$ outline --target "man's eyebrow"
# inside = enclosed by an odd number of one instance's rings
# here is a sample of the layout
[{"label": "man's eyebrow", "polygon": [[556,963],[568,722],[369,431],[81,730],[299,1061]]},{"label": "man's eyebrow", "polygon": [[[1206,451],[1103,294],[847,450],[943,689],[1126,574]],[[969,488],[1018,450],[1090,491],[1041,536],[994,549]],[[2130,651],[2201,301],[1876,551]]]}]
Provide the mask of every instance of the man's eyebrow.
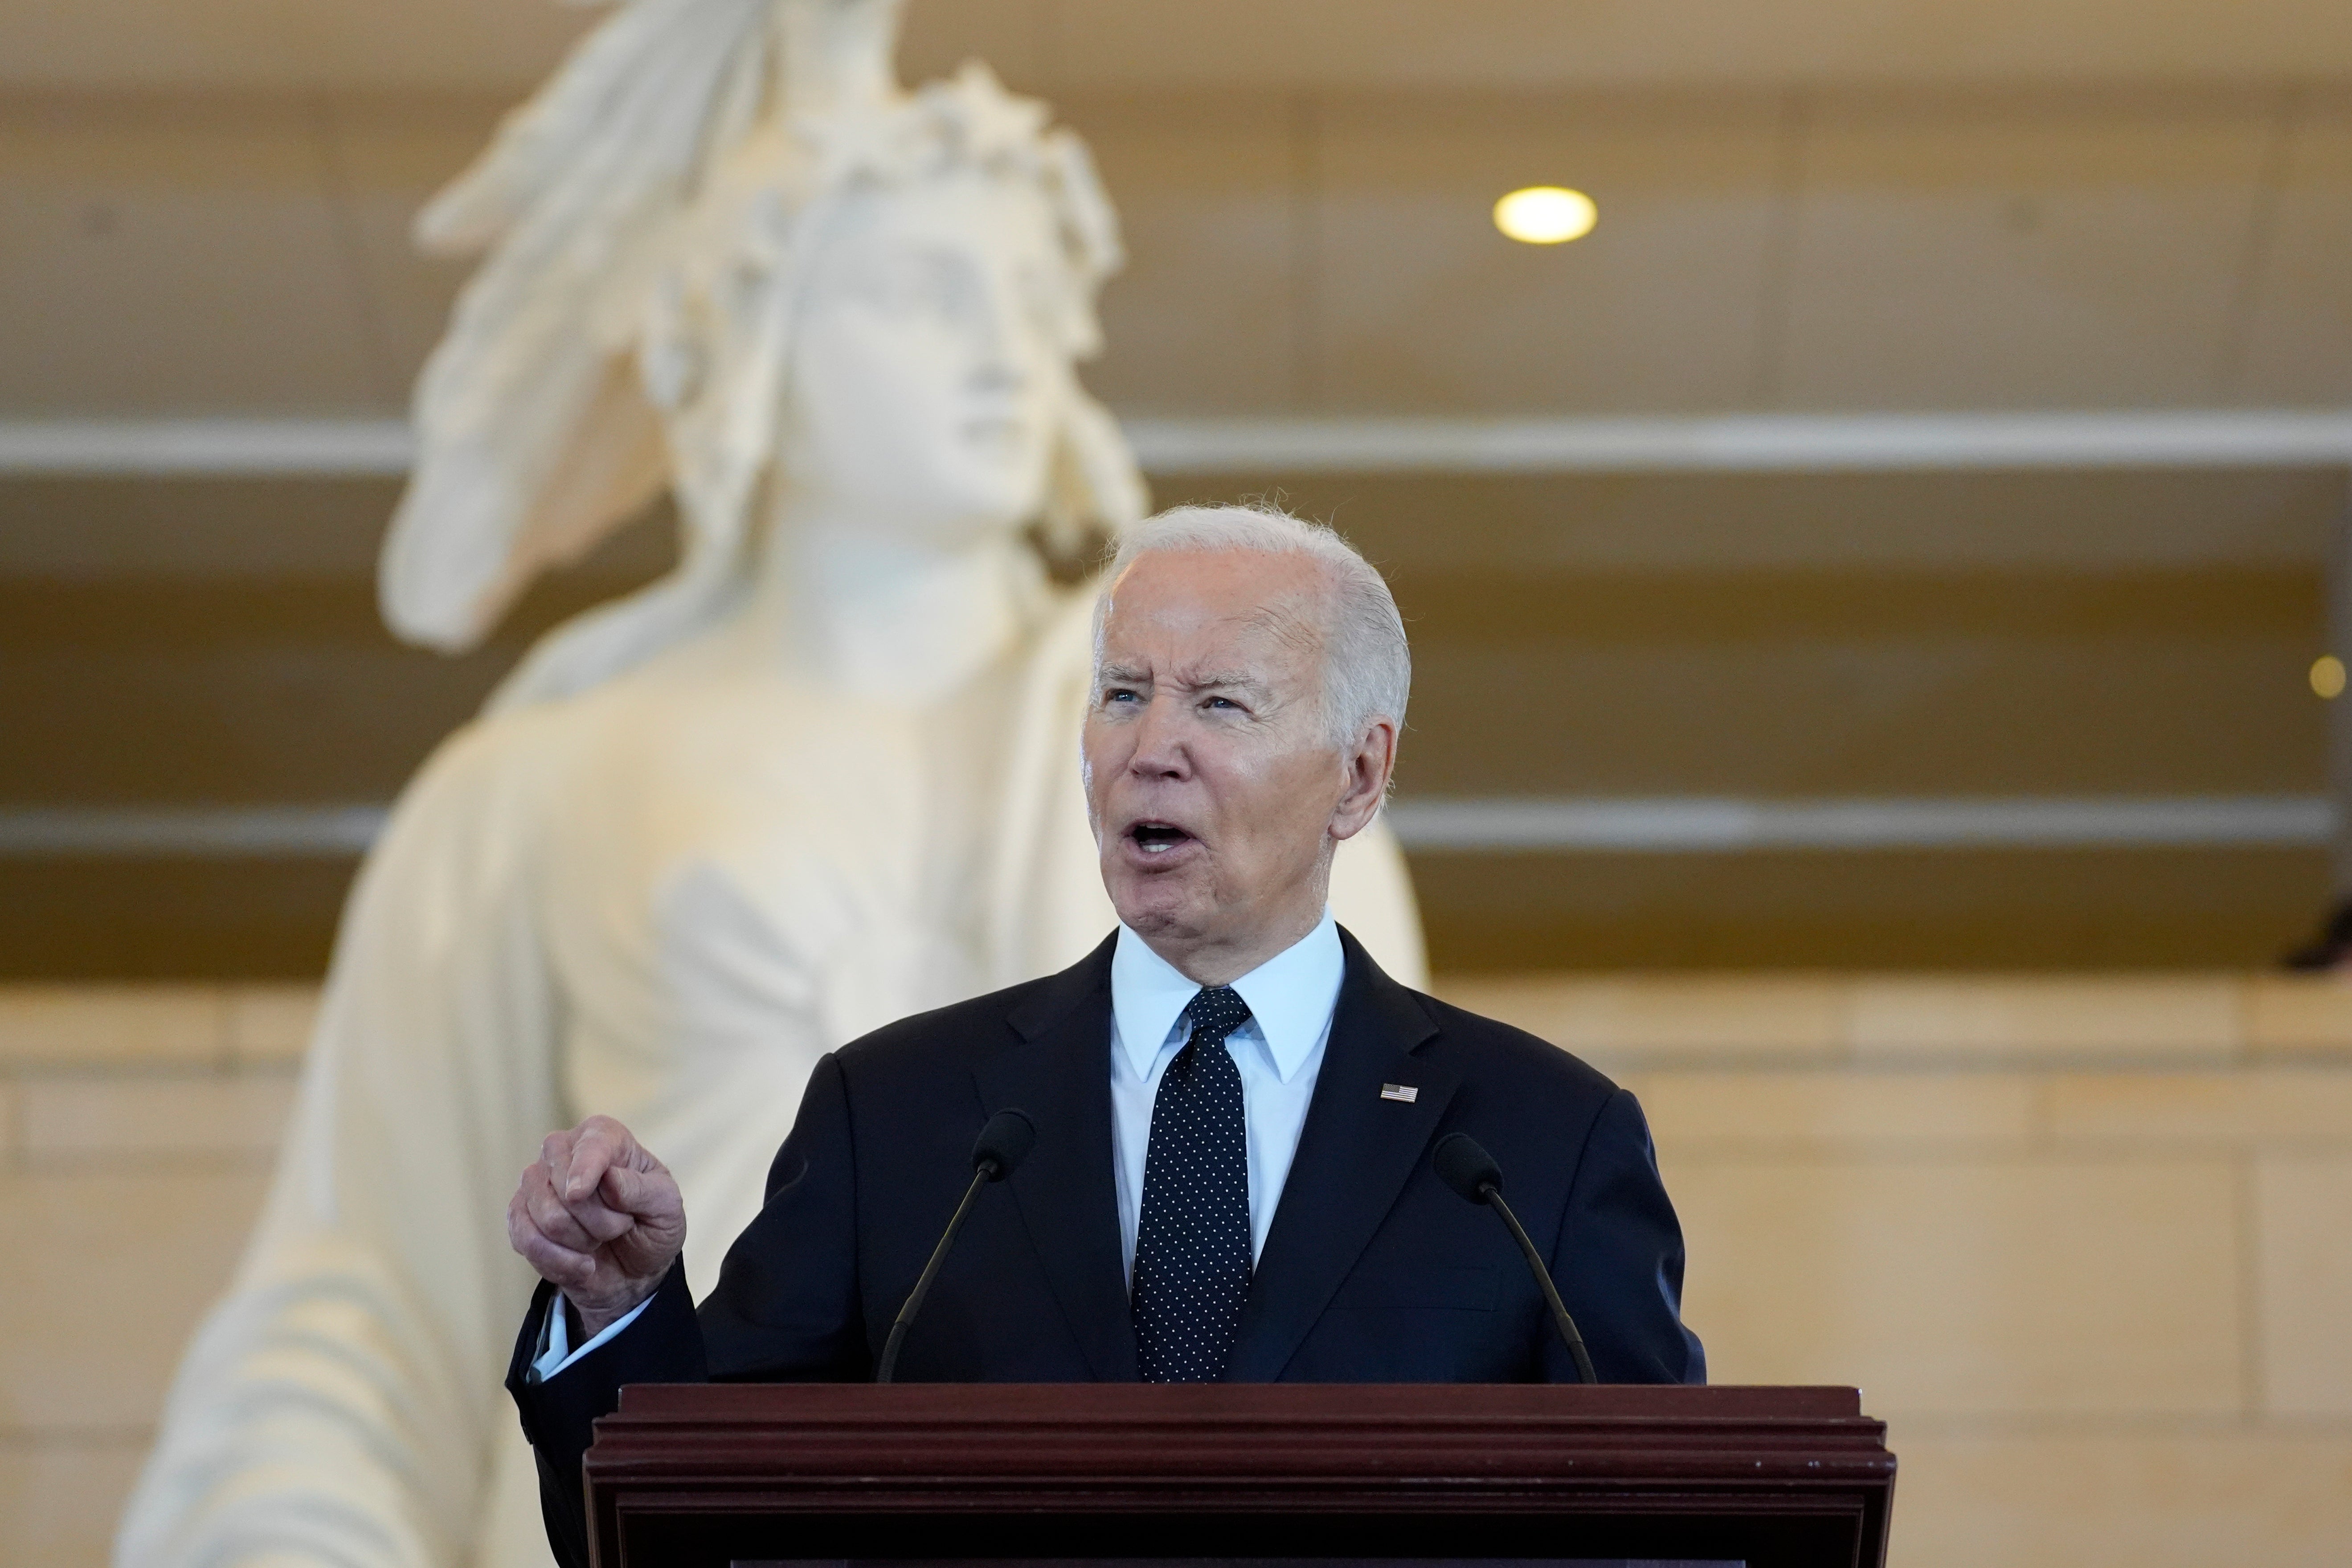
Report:
[{"label": "man's eyebrow", "polygon": [[[1246,669],[1222,670],[1179,673],[1167,678],[1167,683],[1183,691],[1197,692],[1227,689],[1260,692],[1269,689],[1262,677]],[[1097,668],[1097,685],[1154,685],[1155,677],[1147,669],[1108,663]]]},{"label": "man's eyebrow", "polygon": [[1174,682],[1185,690],[1194,691],[1225,689],[1251,690],[1265,689],[1265,683],[1259,676],[1245,670],[1192,673],[1177,677]]}]

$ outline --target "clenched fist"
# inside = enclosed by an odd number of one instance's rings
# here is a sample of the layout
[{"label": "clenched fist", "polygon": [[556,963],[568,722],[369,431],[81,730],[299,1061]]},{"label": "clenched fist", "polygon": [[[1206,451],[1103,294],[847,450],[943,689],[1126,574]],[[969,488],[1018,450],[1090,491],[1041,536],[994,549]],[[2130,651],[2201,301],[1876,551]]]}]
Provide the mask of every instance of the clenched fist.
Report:
[{"label": "clenched fist", "polygon": [[591,1337],[651,1296],[682,1249],[686,1228],[680,1189],[662,1163],[640,1146],[626,1128],[610,1117],[592,1116],[572,1130],[548,1135],[538,1161],[525,1170],[508,1214],[510,1244],[544,1279],[555,1284],[572,1303]]}]

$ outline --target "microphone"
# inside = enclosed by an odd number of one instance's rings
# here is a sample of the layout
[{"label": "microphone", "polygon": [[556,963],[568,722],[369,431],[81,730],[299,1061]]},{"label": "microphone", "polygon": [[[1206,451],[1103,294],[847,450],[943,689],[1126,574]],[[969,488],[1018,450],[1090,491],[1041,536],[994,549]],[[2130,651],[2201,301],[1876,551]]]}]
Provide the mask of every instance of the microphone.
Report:
[{"label": "microphone", "polygon": [[1023,1110],[1009,1108],[996,1112],[984,1125],[971,1150],[974,1175],[921,1274],[898,1314],[887,1337],[876,1376],[877,1384],[891,1384],[903,1342],[982,1185],[1010,1176],[1034,1146],[1035,1126]]},{"label": "microphone", "polygon": [[1564,1305],[1545,1262],[1502,1195],[1502,1173],[1491,1154],[1466,1133],[1456,1131],[1439,1141],[1432,1153],[1432,1164],[1442,1180],[1465,1200],[1492,1207],[1512,1233],[1543,1293],[1558,1331],[1571,1354],[1582,1383],[1591,1384],[1598,1381],[1579,1331]]}]

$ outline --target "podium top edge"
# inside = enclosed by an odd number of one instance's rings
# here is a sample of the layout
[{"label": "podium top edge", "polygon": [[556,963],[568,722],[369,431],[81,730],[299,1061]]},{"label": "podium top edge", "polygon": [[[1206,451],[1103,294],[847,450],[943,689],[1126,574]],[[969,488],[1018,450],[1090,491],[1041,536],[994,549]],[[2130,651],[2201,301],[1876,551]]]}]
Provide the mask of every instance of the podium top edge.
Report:
[{"label": "podium top edge", "polygon": [[1784,1385],[1339,1384],[835,1384],[730,1383],[698,1384],[635,1384],[622,1389],[617,1420],[625,1424],[723,1421],[898,1421],[921,1425],[1109,1423],[1160,1426],[1239,1421],[1314,1425],[1401,1420],[1438,1426],[1643,1420],[1751,1423],[1844,1423],[1864,1421],[1858,1388],[1835,1385]]}]

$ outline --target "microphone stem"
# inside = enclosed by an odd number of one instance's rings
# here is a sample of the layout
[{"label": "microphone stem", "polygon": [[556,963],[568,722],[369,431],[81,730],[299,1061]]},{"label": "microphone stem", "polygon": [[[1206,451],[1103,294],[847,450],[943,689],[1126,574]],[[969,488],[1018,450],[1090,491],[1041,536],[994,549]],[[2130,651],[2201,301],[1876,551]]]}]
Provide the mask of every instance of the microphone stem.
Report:
[{"label": "microphone stem", "polygon": [[1594,1384],[1598,1380],[1580,1335],[1556,1289],[1548,1266],[1496,1185],[1489,1182],[1479,1188],[1479,1195],[1493,1207],[1507,1225],[1523,1252],[1546,1298],[1555,1326],[1571,1355],[1582,1384]]},{"label": "microphone stem", "polygon": [[898,1313],[888,1334],[875,1380],[878,1384],[891,1384],[904,1339],[981,1188],[996,1176],[999,1169],[992,1160],[981,1163],[919,1278]]}]

